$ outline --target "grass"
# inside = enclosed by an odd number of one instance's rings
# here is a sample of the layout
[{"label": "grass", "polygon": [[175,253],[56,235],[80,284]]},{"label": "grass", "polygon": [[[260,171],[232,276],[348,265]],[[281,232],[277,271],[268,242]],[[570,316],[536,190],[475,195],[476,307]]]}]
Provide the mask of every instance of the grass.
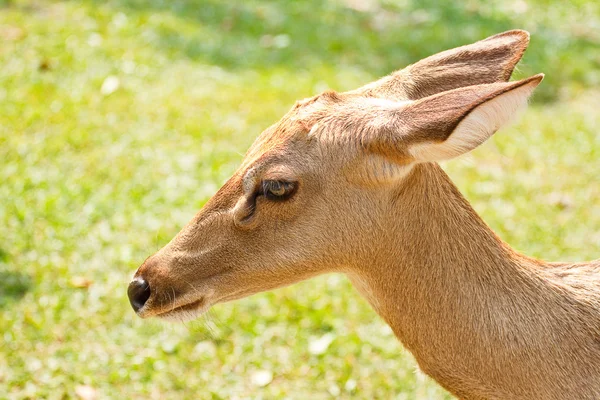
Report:
[{"label": "grass", "polygon": [[[434,383],[415,372],[415,362],[344,277],[332,275],[215,308],[206,319],[180,326],[136,319],[125,296],[128,279],[142,260],[166,243],[232,173],[256,135],[282,115],[297,100],[327,88],[350,89],[432,53],[512,28],[529,29],[534,36],[516,77],[543,72],[548,74],[525,118],[467,157],[447,164],[446,169],[488,223],[509,243],[527,254],[553,260],[597,259],[600,253],[599,117],[600,89],[600,3],[591,1],[465,1],[440,6],[434,1],[251,1],[132,0],[82,1],[0,0],[0,300],[0,398],[84,398],[86,389],[99,398],[221,399],[320,398],[444,399],[450,397]],[[330,343],[325,352],[314,351],[318,340]]]}]

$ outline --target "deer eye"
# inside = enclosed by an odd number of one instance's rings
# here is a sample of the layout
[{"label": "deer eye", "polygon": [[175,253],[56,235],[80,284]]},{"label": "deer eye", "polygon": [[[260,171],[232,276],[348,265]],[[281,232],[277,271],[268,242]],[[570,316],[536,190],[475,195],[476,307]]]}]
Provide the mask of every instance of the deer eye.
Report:
[{"label": "deer eye", "polygon": [[296,188],[296,183],[292,182],[277,180],[266,180],[262,182],[262,194],[264,194],[267,199],[276,201],[280,201],[289,199],[294,193]]}]

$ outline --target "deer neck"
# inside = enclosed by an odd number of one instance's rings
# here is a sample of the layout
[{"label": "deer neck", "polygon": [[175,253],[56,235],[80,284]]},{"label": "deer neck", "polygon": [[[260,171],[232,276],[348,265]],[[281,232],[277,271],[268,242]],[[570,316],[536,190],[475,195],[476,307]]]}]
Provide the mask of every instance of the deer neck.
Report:
[{"label": "deer neck", "polygon": [[[518,254],[498,238],[479,217],[437,164],[421,164],[415,167],[408,180],[395,195],[388,219],[390,225],[376,242],[381,244],[363,265],[349,275],[354,284],[392,328],[395,334],[414,355],[422,369],[456,394],[460,392],[451,383],[474,379],[473,386],[482,387],[475,377],[494,376],[504,373],[502,363],[510,363],[510,351],[523,352],[540,347],[539,341],[548,335],[535,329],[559,328],[545,317],[552,314],[551,305],[560,306],[540,274],[541,262]],[[506,358],[497,349],[506,349]],[[539,327],[530,327],[538,319]]]}]

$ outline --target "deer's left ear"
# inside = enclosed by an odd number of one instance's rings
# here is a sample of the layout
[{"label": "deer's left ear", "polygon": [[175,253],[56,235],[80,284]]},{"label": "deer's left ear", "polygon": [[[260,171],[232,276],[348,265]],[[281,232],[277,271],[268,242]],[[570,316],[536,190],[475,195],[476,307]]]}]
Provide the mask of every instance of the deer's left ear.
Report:
[{"label": "deer's left ear", "polygon": [[402,147],[407,156],[417,162],[438,161],[453,158],[472,150],[489,138],[499,129],[508,123],[521,110],[525,108],[529,97],[535,88],[543,80],[543,73],[517,82],[477,85],[448,91],[410,103],[394,113],[381,139],[389,145],[380,142],[376,147],[385,152]]}]

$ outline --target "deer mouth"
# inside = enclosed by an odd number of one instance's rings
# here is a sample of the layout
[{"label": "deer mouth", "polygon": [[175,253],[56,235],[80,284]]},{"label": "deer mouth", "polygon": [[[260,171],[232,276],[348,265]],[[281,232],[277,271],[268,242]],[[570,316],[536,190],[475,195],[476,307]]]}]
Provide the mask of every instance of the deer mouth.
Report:
[{"label": "deer mouth", "polygon": [[153,316],[164,319],[175,319],[179,320],[186,319],[191,319],[206,311],[209,307],[206,301],[205,302],[205,297],[201,297],[201,298],[195,301],[178,306],[168,309],[160,311]]}]

